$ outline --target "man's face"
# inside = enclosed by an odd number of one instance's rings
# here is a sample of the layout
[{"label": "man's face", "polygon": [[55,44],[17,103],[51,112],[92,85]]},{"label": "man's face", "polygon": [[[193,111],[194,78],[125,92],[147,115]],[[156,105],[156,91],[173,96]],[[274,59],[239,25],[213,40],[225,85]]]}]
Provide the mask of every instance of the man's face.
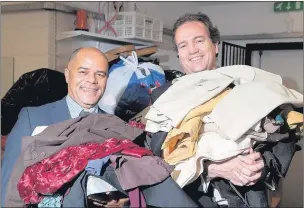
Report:
[{"label": "man's face", "polygon": [[102,96],[105,90],[107,79],[108,67],[108,63],[107,59],[98,52],[94,50],[85,49],[79,52],[69,64],[68,68],[65,71],[66,82],[68,83],[68,92],[72,99],[85,109],[88,109],[96,105],[96,104]]},{"label": "man's face", "polygon": [[205,70],[210,70],[216,68],[216,55],[218,52],[218,43],[214,44],[210,38],[209,32],[206,26],[202,23],[198,21],[189,21],[191,22],[186,22],[179,27],[176,31],[175,36],[175,42],[177,46],[179,58],[184,71],[187,74],[198,72]]}]

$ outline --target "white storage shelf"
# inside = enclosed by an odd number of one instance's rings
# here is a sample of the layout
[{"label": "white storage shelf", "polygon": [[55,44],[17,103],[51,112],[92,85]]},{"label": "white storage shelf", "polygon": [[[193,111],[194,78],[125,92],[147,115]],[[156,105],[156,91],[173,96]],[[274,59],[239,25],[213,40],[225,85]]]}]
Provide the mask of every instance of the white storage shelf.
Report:
[{"label": "white storage shelf", "polygon": [[113,37],[106,36],[95,33],[84,31],[67,31],[65,32],[61,32],[57,34],[56,39],[57,40],[63,40],[65,39],[78,37],[90,39],[92,40],[93,39],[102,42],[114,43],[125,44],[132,44],[142,46],[151,46],[155,45],[155,44],[137,40],[125,39]]},{"label": "white storage shelf", "polygon": [[[163,22],[152,17],[134,11],[132,12],[121,12],[117,13],[116,19],[111,23],[113,28],[116,30],[118,37],[123,38],[129,39],[130,38],[140,40],[158,42],[162,42],[163,34]],[[101,34],[109,36],[115,37],[112,31],[107,30]],[[110,14],[111,17],[115,16],[115,14]]]}]

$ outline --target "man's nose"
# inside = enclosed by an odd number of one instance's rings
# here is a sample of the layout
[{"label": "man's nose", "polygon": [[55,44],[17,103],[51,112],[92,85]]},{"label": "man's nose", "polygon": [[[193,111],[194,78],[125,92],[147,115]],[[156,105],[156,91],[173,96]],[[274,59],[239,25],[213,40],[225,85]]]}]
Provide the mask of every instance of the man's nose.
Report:
[{"label": "man's nose", "polygon": [[93,84],[97,83],[96,75],[94,74],[89,74],[87,78],[87,80],[91,83],[95,83]]},{"label": "man's nose", "polygon": [[194,54],[198,52],[198,49],[195,44],[191,43],[193,44],[189,44],[189,52],[190,54]]}]

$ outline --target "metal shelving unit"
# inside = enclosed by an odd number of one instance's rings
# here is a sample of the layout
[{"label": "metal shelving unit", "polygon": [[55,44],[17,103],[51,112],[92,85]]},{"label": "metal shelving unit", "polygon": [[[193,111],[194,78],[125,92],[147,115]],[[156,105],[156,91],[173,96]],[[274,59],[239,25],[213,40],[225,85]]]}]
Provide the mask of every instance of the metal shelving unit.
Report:
[{"label": "metal shelving unit", "polygon": [[56,40],[62,40],[70,38],[86,38],[92,40],[94,39],[95,40],[102,42],[112,43],[121,44],[132,44],[142,46],[151,46],[155,45],[155,44],[138,40],[128,39],[124,39],[120,38],[112,37],[105,36],[97,33],[95,33],[84,31],[67,31],[65,32],[59,32],[56,37]]}]

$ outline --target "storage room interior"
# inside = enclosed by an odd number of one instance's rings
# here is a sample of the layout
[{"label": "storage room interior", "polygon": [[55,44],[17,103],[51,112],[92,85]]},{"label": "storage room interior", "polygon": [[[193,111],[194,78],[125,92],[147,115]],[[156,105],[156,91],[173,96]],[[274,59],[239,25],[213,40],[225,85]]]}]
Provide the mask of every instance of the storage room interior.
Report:
[{"label": "storage room interior", "polygon": [[[63,72],[71,54],[75,49],[86,46],[96,47],[105,52],[124,45],[134,45],[138,49],[152,46],[156,46],[157,50],[151,57],[157,59],[163,70],[173,70],[182,71],[172,37],[173,22],[182,14],[201,12],[207,14],[218,28],[221,34],[221,42],[219,46],[219,51],[216,63],[217,67],[239,64],[233,60],[234,54],[233,47],[250,50],[250,57],[242,56],[242,64],[247,64],[281,76],[285,85],[303,94],[303,1],[295,2],[300,9],[285,11],[280,11],[278,2],[263,1],[259,2],[172,2],[146,1],[134,2],[130,1],[120,2],[99,2],[1,2],[1,99],[23,74],[42,68],[46,68]],[[269,195],[275,207],[303,207],[303,151],[296,152],[286,177],[282,181],[277,191]],[[158,25],[149,29],[150,37],[143,32],[142,37],[135,38],[114,36],[112,28],[117,29],[119,25],[111,23],[111,19],[116,11],[113,5],[119,8],[119,12],[133,12],[142,14],[152,21],[158,21]],[[86,31],[76,30],[76,13],[80,10],[87,11]],[[302,140],[298,143],[302,147]],[[135,23],[129,27],[135,27]],[[289,44],[295,47],[285,46]]]}]

